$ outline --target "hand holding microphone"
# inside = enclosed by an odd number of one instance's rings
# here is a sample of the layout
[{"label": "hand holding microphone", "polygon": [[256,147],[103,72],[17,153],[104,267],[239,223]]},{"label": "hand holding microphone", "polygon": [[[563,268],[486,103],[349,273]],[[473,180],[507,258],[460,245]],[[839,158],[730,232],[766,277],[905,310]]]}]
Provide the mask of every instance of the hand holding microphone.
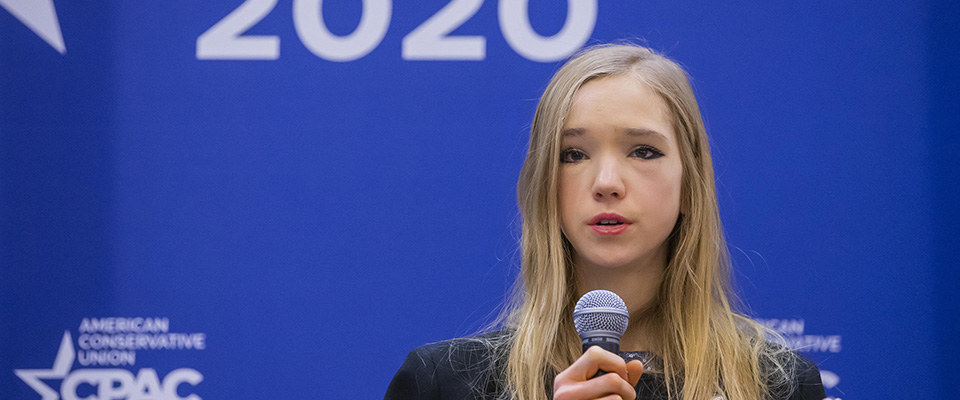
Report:
[{"label": "hand holding microphone", "polygon": [[615,293],[605,290],[594,290],[581,297],[574,310],[574,322],[576,329],[582,340],[584,354],[569,367],[556,376],[554,383],[554,400],[611,399],[634,400],[636,395],[635,387],[643,371],[642,363],[635,360],[627,363],[618,355],[620,339],[625,332],[629,321],[629,315],[625,303]]}]

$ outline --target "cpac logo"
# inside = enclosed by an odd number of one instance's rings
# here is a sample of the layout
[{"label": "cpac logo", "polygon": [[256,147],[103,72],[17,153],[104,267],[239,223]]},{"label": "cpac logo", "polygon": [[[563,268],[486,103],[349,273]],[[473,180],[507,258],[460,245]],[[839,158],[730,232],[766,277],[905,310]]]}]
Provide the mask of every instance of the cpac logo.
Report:
[{"label": "cpac logo", "polygon": [[[135,377],[129,370],[119,369],[82,369],[70,371],[76,356],[70,333],[66,331],[61,342],[53,367],[49,370],[31,369],[14,370],[14,373],[46,400],[104,400],[117,399],[140,400],[203,400],[193,393],[181,398],[178,394],[178,388],[185,383],[194,386],[203,381],[203,376],[198,371],[188,368],[181,368],[172,371],[160,380],[155,370],[151,368],[140,369]],[[44,379],[63,379],[59,393],[40,380]],[[80,398],[78,391],[83,386],[85,392],[97,392]]]},{"label": "cpac logo", "polygon": [[0,7],[4,8],[60,53],[65,55],[66,49],[61,31],[60,26],[52,0],[0,0]]}]

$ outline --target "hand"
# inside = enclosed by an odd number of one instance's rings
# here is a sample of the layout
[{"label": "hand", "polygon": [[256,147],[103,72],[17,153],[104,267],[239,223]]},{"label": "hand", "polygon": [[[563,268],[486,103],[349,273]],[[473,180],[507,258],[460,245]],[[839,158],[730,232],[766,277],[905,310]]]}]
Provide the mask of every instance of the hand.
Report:
[{"label": "hand", "polygon": [[[643,364],[637,360],[627,363],[619,356],[596,346],[590,348],[576,361],[569,367],[557,375],[554,382],[554,400],[589,400],[593,399],[612,400],[634,400],[636,396],[635,386],[643,372]],[[599,370],[606,371],[604,375],[591,379]]]}]

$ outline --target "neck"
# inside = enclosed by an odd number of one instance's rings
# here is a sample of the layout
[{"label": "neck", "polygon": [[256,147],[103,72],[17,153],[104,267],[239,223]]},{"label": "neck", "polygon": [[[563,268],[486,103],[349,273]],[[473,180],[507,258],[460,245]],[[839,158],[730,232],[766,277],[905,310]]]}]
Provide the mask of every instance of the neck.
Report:
[{"label": "neck", "polygon": [[649,314],[655,307],[658,291],[662,282],[666,265],[666,258],[664,253],[662,256],[653,257],[645,262],[639,262],[635,265],[613,266],[604,266],[592,265],[574,257],[578,276],[578,297],[592,290],[603,289],[611,291],[619,295],[624,301],[631,316],[631,322],[626,333],[621,340],[621,350],[626,351],[652,350],[656,347],[655,336],[650,334],[654,318]]}]

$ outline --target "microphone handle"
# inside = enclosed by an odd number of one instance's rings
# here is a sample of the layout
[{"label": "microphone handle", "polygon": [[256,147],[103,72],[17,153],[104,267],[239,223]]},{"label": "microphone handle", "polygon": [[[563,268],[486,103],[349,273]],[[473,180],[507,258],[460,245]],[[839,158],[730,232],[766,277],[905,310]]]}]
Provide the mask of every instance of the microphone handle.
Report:
[{"label": "microphone handle", "polygon": [[[585,338],[582,343],[582,349],[584,353],[591,347],[596,346],[613,353],[619,355],[619,341],[609,338],[599,337]],[[591,378],[596,378],[608,372],[600,370]]]}]

